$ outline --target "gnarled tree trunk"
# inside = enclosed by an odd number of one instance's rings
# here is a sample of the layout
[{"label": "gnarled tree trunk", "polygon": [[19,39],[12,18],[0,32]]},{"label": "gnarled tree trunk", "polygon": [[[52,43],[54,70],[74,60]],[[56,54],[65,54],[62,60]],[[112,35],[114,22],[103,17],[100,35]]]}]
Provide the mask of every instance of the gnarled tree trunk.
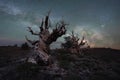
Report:
[{"label": "gnarled tree trunk", "polygon": [[49,31],[49,25],[50,27],[49,18],[49,13],[45,18],[45,20],[42,20],[41,26],[38,28],[40,28],[40,32],[39,33],[35,33],[31,28],[32,27],[28,27],[29,31],[32,35],[36,35],[39,36],[39,40],[33,41],[29,40],[26,36],[26,40],[34,46],[34,50],[37,55],[38,55],[37,59],[38,61],[36,62],[39,62],[39,59],[43,61],[44,62],[50,61],[49,60],[50,56],[49,57],[50,53],[50,43],[51,45],[53,41],[54,42],[60,37],[66,33],[66,29],[65,28],[66,24],[62,21],[57,24],[55,30],[54,28],[51,34]]},{"label": "gnarled tree trunk", "polygon": [[80,53],[80,48],[86,44],[87,44],[87,41],[84,40],[84,36],[80,42],[79,44],[79,40],[81,40],[73,34],[75,33],[73,31],[71,36],[69,36],[65,37],[65,41],[67,42],[61,44],[61,45],[63,48],[68,50],[69,52],[74,53]]}]

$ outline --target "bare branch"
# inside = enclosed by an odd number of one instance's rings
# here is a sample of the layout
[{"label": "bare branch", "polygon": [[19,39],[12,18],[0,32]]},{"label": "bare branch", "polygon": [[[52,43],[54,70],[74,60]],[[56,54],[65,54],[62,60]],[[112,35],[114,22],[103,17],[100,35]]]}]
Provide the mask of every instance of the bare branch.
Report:
[{"label": "bare branch", "polygon": [[48,26],[49,22],[48,24],[49,19],[49,15],[47,15],[45,19],[45,29],[48,29]]},{"label": "bare branch", "polygon": [[43,31],[43,26],[44,22],[42,18],[41,26],[39,27],[41,32]]},{"label": "bare branch", "polygon": [[53,42],[57,40],[57,38],[58,38],[65,34],[66,32],[65,25],[63,24],[56,24],[60,26],[58,28],[56,25],[56,27],[50,35],[47,40],[46,43],[49,45]]},{"label": "bare branch", "polygon": [[30,28],[32,27],[28,27],[29,32],[33,35],[40,35],[38,33],[32,32],[34,31]]},{"label": "bare branch", "polygon": [[31,44],[34,42],[32,41],[27,38],[27,36],[25,36],[25,39]]},{"label": "bare branch", "polygon": [[84,41],[84,37],[83,35],[81,42],[80,41],[79,46],[82,46],[86,44],[86,41]]},{"label": "bare branch", "polygon": [[38,40],[34,41],[29,40],[27,37],[28,36],[25,36],[26,40],[32,45],[36,45],[34,44],[38,43]]}]

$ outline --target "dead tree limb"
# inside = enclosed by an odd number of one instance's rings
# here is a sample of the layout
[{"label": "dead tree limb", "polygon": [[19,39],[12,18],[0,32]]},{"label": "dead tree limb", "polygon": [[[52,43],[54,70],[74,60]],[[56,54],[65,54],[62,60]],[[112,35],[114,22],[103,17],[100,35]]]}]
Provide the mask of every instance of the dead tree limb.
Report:
[{"label": "dead tree limb", "polygon": [[42,59],[44,61],[49,61],[50,49],[50,43],[51,45],[53,41],[54,42],[60,37],[66,33],[66,29],[65,26],[68,25],[64,23],[64,21],[59,22],[56,24],[56,28],[54,29],[53,30],[51,34],[49,31],[49,23],[50,25],[49,21],[49,17],[50,11],[47,16],[46,15],[45,20],[42,20],[40,27],[39,26],[40,32],[39,33],[35,33],[31,28],[32,27],[28,27],[29,31],[32,35],[38,35],[39,36],[39,40],[33,41],[29,40],[26,36],[26,40],[34,46],[34,49],[37,54],[41,60]]}]

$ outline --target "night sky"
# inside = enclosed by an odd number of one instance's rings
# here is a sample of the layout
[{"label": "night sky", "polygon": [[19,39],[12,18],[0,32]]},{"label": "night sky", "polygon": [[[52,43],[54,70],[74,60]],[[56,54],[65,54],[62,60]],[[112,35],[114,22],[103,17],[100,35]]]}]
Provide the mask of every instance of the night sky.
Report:
[{"label": "night sky", "polygon": [[[120,49],[120,0],[0,0],[0,45],[10,45],[23,43],[25,40],[25,36],[26,34],[29,38],[34,40],[34,39],[38,37],[31,36],[31,34],[27,31],[27,27],[30,26],[37,32],[38,32],[38,26],[39,26],[42,19],[47,13],[50,9],[51,11],[51,12],[50,16],[52,25],[53,25],[58,21],[62,19],[67,23],[70,24],[66,27],[67,29],[67,35],[72,34],[70,33],[73,29],[75,33],[75,34],[79,36],[80,38],[85,35],[85,39],[89,42],[90,46],[95,47],[107,47],[113,48]],[[61,42],[64,42],[63,36],[62,38],[59,38],[56,43],[58,43],[59,44],[54,44],[51,46],[58,47]],[[53,27],[50,28],[54,28],[54,26]]]}]

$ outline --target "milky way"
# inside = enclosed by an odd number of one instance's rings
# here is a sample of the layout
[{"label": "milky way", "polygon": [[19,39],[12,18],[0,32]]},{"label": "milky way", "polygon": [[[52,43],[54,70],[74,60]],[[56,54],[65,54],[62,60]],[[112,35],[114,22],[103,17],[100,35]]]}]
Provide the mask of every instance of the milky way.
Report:
[{"label": "milky way", "polygon": [[[30,34],[26,31],[26,27],[29,26],[31,26],[37,33],[38,31],[38,27],[40,24],[40,22],[45,15],[46,15],[47,11],[51,10],[51,12],[50,16],[52,24],[53,24],[62,19],[63,19],[70,25],[68,26],[67,27],[67,34],[71,34],[71,31],[74,30],[76,35],[77,35],[81,38],[83,35],[92,47],[108,47],[120,49],[120,31],[119,33],[120,27],[120,0],[0,0],[0,45],[16,44],[17,43],[19,44],[25,41],[24,35],[25,36],[26,35],[30,36]],[[52,45],[52,46],[58,47],[61,42],[64,42],[63,37],[61,39],[60,37],[56,43],[58,43],[57,45],[53,44]],[[33,37],[32,35],[31,39],[35,39],[37,37]],[[50,27],[53,28],[55,27]]]}]

